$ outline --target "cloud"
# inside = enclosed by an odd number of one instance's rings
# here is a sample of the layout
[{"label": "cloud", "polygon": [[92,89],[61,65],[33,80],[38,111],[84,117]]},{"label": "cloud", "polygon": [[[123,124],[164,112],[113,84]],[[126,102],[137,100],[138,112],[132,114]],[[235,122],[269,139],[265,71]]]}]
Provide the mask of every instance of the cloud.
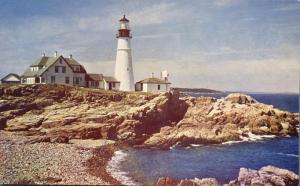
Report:
[{"label": "cloud", "polygon": [[296,2],[292,4],[291,3],[289,4],[284,4],[283,6],[277,7],[272,9],[272,11],[279,11],[277,12],[284,11],[299,11],[300,9],[300,4],[297,2]]},{"label": "cloud", "polygon": [[[181,7],[176,3],[161,2],[156,4],[151,4],[147,6],[137,7],[135,8],[136,5],[127,9],[133,9],[125,13],[129,20],[132,20],[132,27],[142,27],[154,25],[160,25],[169,21],[175,18],[177,19],[181,17],[180,15],[183,15],[187,13],[185,9]],[[122,15],[123,9],[124,7],[117,6],[115,7],[111,7],[111,10],[105,15],[92,16],[88,16],[80,17],[78,21],[78,25],[80,29],[85,30],[89,30],[91,29],[95,31],[108,30],[116,30],[117,26],[117,21]]]},{"label": "cloud", "polygon": [[[244,1],[232,0],[210,1],[142,1],[138,0],[128,1],[110,1],[110,3],[99,1],[84,1],[76,5],[72,4],[65,5],[63,0],[59,9],[54,2],[43,6],[48,10],[35,12],[31,10],[21,9],[26,16],[11,12],[8,17],[0,12],[0,21],[4,26],[0,27],[0,58],[1,64],[0,73],[1,77],[10,72],[23,73],[26,67],[30,64],[44,52],[48,55],[52,55],[55,50],[67,56],[71,53],[79,61],[84,64],[89,72],[113,75],[116,52],[116,41],[115,34],[118,28],[118,21],[124,12],[131,22],[133,34],[132,46],[136,81],[148,77],[153,71],[157,76],[161,70],[170,70],[172,86],[203,87],[224,90],[279,91],[279,90],[298,91],[298,81],[299,67],[296,63],[300,56],[299,24],[298,8],[293,8],[294,3],[280,3],[276,4],[269,2],[254,1],[250,4]],[[50,4],[55,4],[51,10]],[[9,7],[4,8],[9,12]]]},{"label": "cloud", "polygon": [[173,20],[178,19],[179,16],[180,18],[180,15],[184,15],[186,13],[185,10],[180,7],[175,3],[163,3],[165,2],[158,4],[153,4],[152,6],[141,8],[143,9],[138,9],[129,13],[128,16],[130,16],[130,20],[131,19],[135,21],[131,24],[136,27],[143,26],[154,25],[158,24],[162,24],[173,19]]}]

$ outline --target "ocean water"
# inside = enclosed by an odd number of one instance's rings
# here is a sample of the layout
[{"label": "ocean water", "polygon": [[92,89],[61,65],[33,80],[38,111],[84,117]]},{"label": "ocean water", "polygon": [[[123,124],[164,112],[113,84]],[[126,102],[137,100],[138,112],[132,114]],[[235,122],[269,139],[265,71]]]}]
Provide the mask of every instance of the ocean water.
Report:
[{"label": "ocean water", "polygon": [[[236,178],[238,174],[240,167],[259,169],[263,166],[272,165],[299,173],[298,169],[299,159],[299,141],[298,137],[283,137],[279,138],[266,138],[261,140],[236,143],[230,143],[215,145],[183,147],[177,147],[170,150],[138,149],[130,149],[126,151],[122,151],[117,153],[115,158],[119,160],[117,164],[113,164],[114,170],[118,170],[120,175],[120,180],[124,179],[125,183],[138,183],[152,185],[156,182],[159,177],[166,176],[170,176],[179,179],[199,177],[198,178],[212,177],[216,178],[223,183],[225,183]],[[278,108],[292,112],[298,112],[299,108],[299,96],[296,94],[252,94],[251,96],[260,102],[273,105]],[[227,95],[209,94],[209,96],[220,98]]]}]

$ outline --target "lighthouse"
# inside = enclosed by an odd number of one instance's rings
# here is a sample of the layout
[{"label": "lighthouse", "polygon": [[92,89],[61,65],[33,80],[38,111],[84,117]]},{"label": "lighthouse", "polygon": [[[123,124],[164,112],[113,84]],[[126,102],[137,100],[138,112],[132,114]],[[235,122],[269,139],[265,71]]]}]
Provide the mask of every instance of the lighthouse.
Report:
[{"label": "lighthouse", "polygon": [[120,26],[116,38],[117,36],[117,51],[115,67],[115,77],[119,82],[120,80],[120,90],[125,91],[134,91],[134,81],[133,72],[132,61],[131,50],[131,46],[130,42],[132,37],[130,33],[129,22],[129,20],[124,16],[118,21],[120,22]]}]

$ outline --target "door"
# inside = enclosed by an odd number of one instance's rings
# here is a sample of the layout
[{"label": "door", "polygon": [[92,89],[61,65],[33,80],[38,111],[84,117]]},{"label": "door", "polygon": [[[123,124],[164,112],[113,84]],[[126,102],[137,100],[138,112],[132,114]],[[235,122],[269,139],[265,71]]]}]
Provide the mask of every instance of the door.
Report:
[{"label": "door", "polygon": [[112,90],[112,83],[109,83],[109,90]]}]

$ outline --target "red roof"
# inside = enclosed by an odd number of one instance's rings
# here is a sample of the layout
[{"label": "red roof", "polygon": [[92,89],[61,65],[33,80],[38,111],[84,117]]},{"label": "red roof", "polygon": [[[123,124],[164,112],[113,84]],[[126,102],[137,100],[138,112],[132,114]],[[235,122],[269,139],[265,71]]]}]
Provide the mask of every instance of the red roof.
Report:
[{"label": "red roof", "polygon": [[129,21],[125,16],[125,14],[124,14],[122,19],[118,20],[120,21],[129,22]]}]

